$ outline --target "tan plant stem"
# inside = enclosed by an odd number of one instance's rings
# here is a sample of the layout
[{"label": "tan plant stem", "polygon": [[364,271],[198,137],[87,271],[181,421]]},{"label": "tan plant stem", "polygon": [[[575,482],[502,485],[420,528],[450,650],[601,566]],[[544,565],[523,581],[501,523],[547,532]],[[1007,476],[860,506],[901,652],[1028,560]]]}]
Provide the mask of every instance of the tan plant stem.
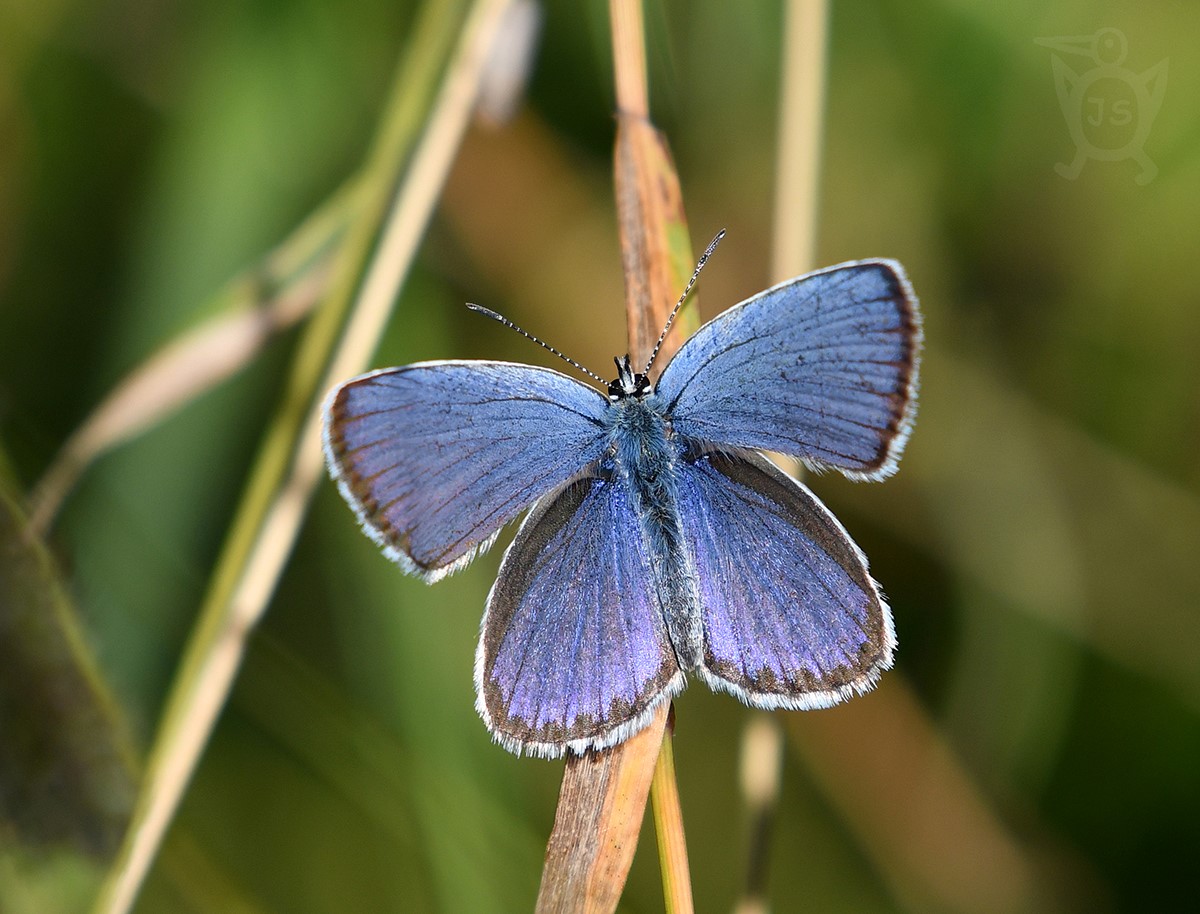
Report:
[{"label": "tan plant stem", "polygon": [[[641,3],[636,0],[612,0],[610,7],[618,113],[614,169],[623,267],[626,283],[630,354],[636,364],[644,364],[693,266],[678,181],[664,140],[649,122]],[[663,738],[668,706],[662,706],[649,727],[630,740],[603,752],[567,758],[554,828],[550,838],[537,906],[539,912],[593,912],[607,914],[615,910],[628,874]],[[681,816],[673,783],[673,765],[664,764],[656,794],[663,816],[657,822],[661,841],[674,852],[663,857],[664,887],[675,912],[691,912],[690,886]],[[664,347],[663,360],[679,345],[677,339],[669,338],[670,348]]]}]

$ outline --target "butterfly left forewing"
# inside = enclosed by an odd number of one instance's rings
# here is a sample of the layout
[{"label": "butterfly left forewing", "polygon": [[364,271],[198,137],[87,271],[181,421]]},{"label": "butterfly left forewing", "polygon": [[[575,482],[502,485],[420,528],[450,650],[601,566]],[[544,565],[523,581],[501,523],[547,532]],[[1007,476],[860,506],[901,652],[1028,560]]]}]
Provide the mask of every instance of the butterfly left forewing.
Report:
[{"label": "butterfly left forewing", "polygon": [[680,473],[679,509],[696,570],[703,629],[702,676],[713,688],[728,691],[755,707],[801,709],[827,706],[873,687],[881,671],[891,666],[895,640],[891,613],[870,576],[863,555],[831,513],[809,491],[756,454],[709,453],[689,460]]},{"label": "butterfly left forewing", "polygon": [[583,477],[544,501],[526,518],[506,555],[487,602],[475,667],[478,710],[497,741],[513,752],[549,757],[616,745],[646,725],[657,706],[681,689],[685,681],[669,641],[663,611],[651,574],[651,559],[626,485],[618,478]]},{"label": "butterfly left forewing", "polygon": [[461,566],[490,544],[503,525],[601,456],[607,445],[602,419],[607,403],[596,391],[550,369],[500,362],[446,361],[423,363],[368,373],[338,386],[328,398],[325,411],[325,450],[330,471],[369,535],[406,570],[431,581]]}]

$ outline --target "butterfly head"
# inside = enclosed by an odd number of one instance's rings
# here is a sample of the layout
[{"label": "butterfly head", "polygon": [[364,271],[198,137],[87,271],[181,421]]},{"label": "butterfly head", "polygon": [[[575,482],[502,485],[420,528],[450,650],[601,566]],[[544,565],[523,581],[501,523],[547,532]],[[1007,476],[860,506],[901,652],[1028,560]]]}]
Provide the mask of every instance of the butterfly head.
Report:
[{"label": "butterfly head", "polygon": [[618,377],[609,384],[608,389],[609,401],[614,402],[629,398],[643,399],[652,393],[652,388],[648,377],[641,373],[635,373],[630,363],[630,357],[626,356],[614,358],[618,371]]}]

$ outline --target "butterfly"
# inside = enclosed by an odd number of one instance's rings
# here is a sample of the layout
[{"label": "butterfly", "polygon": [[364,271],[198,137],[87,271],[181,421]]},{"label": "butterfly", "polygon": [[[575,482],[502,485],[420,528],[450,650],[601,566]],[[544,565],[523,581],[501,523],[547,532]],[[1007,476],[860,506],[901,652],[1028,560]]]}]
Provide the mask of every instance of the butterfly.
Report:
[{"label": "butterfly", "polygon": [[[433,583],[488,549],[504,526],[529,510],[505,554],[487,600],[474,667],[478,711],[496,741],[510,751],[549,758],[612,747],[647,726],[658,706],[683,690],[688,673],[756,708],[823,708],[870,689],[892,662],[896,640],[891,612],[869,572],[866,559],[839,521],[809,490],[766,459],[763,450],[794,456],[815,471],[834,469],[855,480],[878,480],[894,472],[914,420],[922,331],[917,302],[900,264],[887,259],[843,263],[778,284],[723,312],[687,340],[652,383],[654,355],[641,373],[622,357],[606,394],[552,369],[495,361],[436,361],[374,371],[335,387],[325,405],[324,444],[329,471],[366,531],[401,568]],[[690,289],[720,235],[692,274]]]}]

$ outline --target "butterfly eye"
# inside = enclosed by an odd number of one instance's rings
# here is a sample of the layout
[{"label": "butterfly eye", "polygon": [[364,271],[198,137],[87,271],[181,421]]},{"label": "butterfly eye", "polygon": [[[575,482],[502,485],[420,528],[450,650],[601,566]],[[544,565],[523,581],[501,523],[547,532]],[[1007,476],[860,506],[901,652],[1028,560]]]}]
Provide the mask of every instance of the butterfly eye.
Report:
[{"label": "butterfly eye", "polygon": [[628,355],[621,357],[615,357],[614,361],[618,371],[618,376],[609,385],[609,399],[614,402],[627,397],[637,395],[637,377],[633,372]]},{"label": "butterfly eye", "polygon": [[628,356],[615,358],[619,376],[608,385],[608,398],[612,402],[631,397],[642,400],[652,392],[650,381],[645,374],[635,374],[632,370]]}]

